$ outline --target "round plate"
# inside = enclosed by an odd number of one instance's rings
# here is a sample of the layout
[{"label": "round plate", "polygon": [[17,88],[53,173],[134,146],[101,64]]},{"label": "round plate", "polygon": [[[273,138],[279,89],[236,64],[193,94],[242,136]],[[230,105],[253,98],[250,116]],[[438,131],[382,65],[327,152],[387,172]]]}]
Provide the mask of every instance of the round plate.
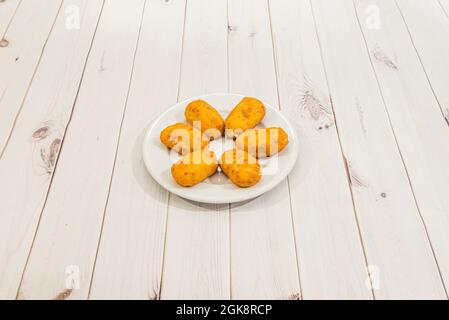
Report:
[{"label": "round plate", "polygon": [[[282,127],[289,136],[289,144],[281,153],[270,158],[259,160],[262,170],[263,176],[260,182],[255,186],[243,189],[236,186],[220,171],[212,177],[194,187],[188,188],[179,186],[173,179],[171,175],[171,166],[181,158],[176,152],[170,150],[160,142],[160,132],[168,126],[178,122],[186,122],[184,114],[185,108],[190,102],[199,99],[203,99],[217,109],[224,119],[245,96],[233,94],[214,94],[192,98],[177,104],[169,109],[155,120],[150,126],[145,136],[143,144],[143,158],[147,169],[154,179],[163,187],[170,192],[186,199],[206,203],[232,203],[244,201],[257,197],[272,189],[285,179],[293,168],[298,157],[298,143],[295,131],[289,121],[276,109],[264,103],[266,108],[266,115],[259,127]],[[229,138],[223,138],[211,142],[209,148],[214,151],[218,160],[223,152],[233,148],[235,142]]]}]

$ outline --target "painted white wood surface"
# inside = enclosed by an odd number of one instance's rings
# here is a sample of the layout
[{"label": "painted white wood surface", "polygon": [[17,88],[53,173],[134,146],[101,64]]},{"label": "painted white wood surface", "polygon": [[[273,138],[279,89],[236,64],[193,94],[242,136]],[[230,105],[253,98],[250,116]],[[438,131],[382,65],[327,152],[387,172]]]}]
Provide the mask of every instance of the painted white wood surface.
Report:
[{"label": "painted white wood surface", "polygon": [[441,279],[408,179],[385,108],[356,17],[352,0],[324,1],[317,1],[312,2],[325,65],[344,154],[347,160],[349,172],[351,176],[353,196],[367,255],[367,261],[378,280],[374,293],[376,298],[447,298]]},{"label": "painted white wood surface", "polygon": [[121,135],[108,204],[106,209],[104,226],[90,294],[90,299],[159,299],[165,235],[168,193],[149,176],[143,164],[141,148],[144,133],[148,124],[168,107],[176,103],[180,69],[185,8],[186,2],[182,0],[153,0],[148,1],[142,26],[141,38],[137,53],[128,102]]},{"label": "painted white wood surface", "polygon": [[[230,227],[231,245],[231,273],[232,299],[297,299],[301,296],[300,289],[290,205],[290,199],[287,180],[272,191],[252,201],[231,206],[231,223]],[[274,107],[278,107],[278,100],[269,14],[267,1],[252,0],[248,1],[229,0],[228,5],[229,37],[229,75],[230,91],[250,96],[256,96]]]},{"label": "painted white wood surface", "polygon": [[[144,5],[144,1],[125,2],[120,0],[107,0],[105,4],[74,110],[61,151],[60,158],[42,215],[41,221],[24,274],[19,295],[22,299],[38,298],[49,299],[78,299],[87,297],[106,203],[120,128],[128,92]],[[73,286],[66,284],[73,280]]]},{"label": "painted white wood surface", "polygon": [[18,118],[15,129],[0,161],[0,193],[2,197],[0,204],[1,221],[0,226],[0,292],[1,298],[12,298],[16,296],[20,280],[36,229],[43,205],[45,201],[58,155],[59,146],[71,113],[102,6],[102,1],[78,0],[65,1],[64,8],[75,5],[80,8],[79,14],[83,22],[79,30],[68,30],[65,25],[66,17],[61,11],[59,15],[36,75],[25,100],[22,112]]},{"label": "painted white wood surface", "polygon": [[411,182],[421,215],[430,234],[430,239],[446,284],[449,283],[449,233],[449,199],[448,195],[449,185],[449,139],[438,139],[449,135],[449,127],[441,115],[438,103],[429,84],[419,59],[408,36],[407,27],[401,22],[401,15],[394,3],[382,1],[359,0],[356,7],[360,18],[364,16],[367,6],[376,4],[381,10],[383,33],[367,28],[365,24],[361,25],[381,89]]},{"label": "painted white wood surface", "polygon": [[354,212],[348,178],[345,172],[344,160],[342,156],[331,103],[325,77],[311,9],[309,1],[270,0],[270,8],[279,84],[280,108],[296,127],[301,153],[296,169],[290,175],[290,188],[302,291],[304,299],[371,299],[372,295],[367,273],[365,260]]},{"label": "painted white wood surface", "polygon": [[[194,203],[180,198],[174,195],[170,195],[168,205],[167,229],[161,293],[161,299],[180,299],[184,298],[201,299],[230,298],[229,223],[229,205],[210,205]],[[179,96],[179,101],[197,95],[227,91],[227,32],[226,1],[191,0],[187,2]]]},{"label": "painted white wood surface", "polygon": [[2,41],[0,48],[0,108],[3,112],[0,118],[0,159],[14,125],[17,116],[20,111],[23,101],[25,95],[33,78],[43,50],[46,46],[47,40],[61,6],[62,0],[50,1],[29,0],[22,3],[18,9]]},{"label": "painted white wood surface", "polygon": [[2,40],[9,25],[14,16],[21,1],[22,0],[3,0],[5,1],[0,1],[0,41]]},{"label": "painted white wood surface", "polygon": [[[79,0],[53,1],[28,0],[0,2],[0,37],[5,36],[0,54],[0,298],[76,299],[282,298],[296,299],[331,298],[447,298],[443,281],[448,273],[447,239],[448,141],[444,117],[448,109],[448,0],[314,0],[310,1],[162,0],[109,1]],[[269,194],[243,204],[216,206],[197,204],[166,193],[146,174],[140,159],[140,144],[146,125],[174,102],[199,94],[230,91],[255,95],[278,107],[293,121],[300,139],[300,159],[289,179]],[[68,30],[66,24],[74,5],[80,12],[81,30]],[[365,18],[379,9],[380,29],[366,29]],[[371,272],[374,291],[370,287],[366,264]],[[68,289],[71,280],[79,290]]]},{"label": "painted white wood surface", "polygon": [[428,1],[418,0],[397,0],[398,9],[399,8],[407,27],[414,45],[418,53],[434,92],[438,100],[439,104],[448,126],[449,126],[449,92],[448,88],[449,78],[449,43],[448,39],[449,35],[449,18],[448,14],[449,4],[448,0],[441,0],[438,4],[437,0]]}]

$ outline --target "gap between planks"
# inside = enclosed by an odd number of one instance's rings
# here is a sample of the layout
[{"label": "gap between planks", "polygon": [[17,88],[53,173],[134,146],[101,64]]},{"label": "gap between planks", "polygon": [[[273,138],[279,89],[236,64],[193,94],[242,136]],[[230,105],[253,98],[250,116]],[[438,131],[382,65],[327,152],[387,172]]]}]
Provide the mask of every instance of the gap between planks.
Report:
[{"label": "gap between planks", "polygon": [[[14,19],[19,8],[22,2],[22,0],[19,0],[10,18],[5,26],[4,32],[1,34],[0,35],[0,41],[4,40],[4,38],[8,31],[11,24]],[[0,3],[2,2],[1,0]],[[4,0],[3,2],[5,2]]]},{"label": "gap between planks", "polygon": [[120,123],[115,150],[114,158],[111,175],[109,181],[108,190],[103,212],[100,230],[98,239],[97,244],[96,252],[93,264],[93,267],[89,283],[89,288],[87,298],[88,300],[90,297],[92,286],[98,255],[99,250],[103,232],[104,224],[110,196],[112,183],[117,161],[117,157],[120,144],[121,137],[123,125],[126,114],[131,87],[135,68],[135,63],[141,37],[142,27],[144,15],[148,4],[148,0],[145,0],[144,3],[141,15],[140,24],[135,49],[133,55],[133,61],[130,74],[125,102],[121,120]]},{"label": "gap between planks", "polygon": [[[161,295],[162,291],[163,281],[162,282],[164,272],[165,262],[165,257],[167,237],[167,231],[168,219],[170,204],[171,193],[167,191],[168,195],[166,201],[165,219],[164,228],[164,236],[162,252],[161,267],[161,273],[159,279],[159,285],[158,300],[161,300]],[[182,73],[183,53],[184,49],[185,37],[186,22],[187,12],[187,6],[188,0],[185,0],[184,10],[183,23],[181,50],[179,67],[178,76],[178,81],[176,97],[176,102],[177,100],[179,103],[180,95],[181,77]]]},{"label": "gap between planks", "polygon": [[[366,270],[369,270],[369,264],[366,252],[366,247],[363,238],[355,202],[354,197],[354,193],[352,188],[351,175],[349,169],[349,165],[342,146],[341,135],[339,129],[338,122],[335,113],[334,103],[332,97],[332,92],[331,87],[329,81],[329,77],[327,69],[324,61],[323,50],[318,29],[315,13],[314,8],[313,10],[312,0],[308,0],[313,18],[315,32],[317,39],[320,52],[321,65],[324,72],[326,83],[326,87],[329,94],[329,98],[336,129],[340,151],[343,159],[346,173],[347,180],[347,184],[351,197],[352,206],[355,220],[357,227],[357,231],[360,243],[363,253]],[[376,299],[373,287],[371,276],[367,275],[370,282],[370,288],[371,294],[374,300]]]},{"label": "gap between planks", "polygon": [[[425,66],[424,65],[422,58],[416,45],[410,29],[405,18],[401,8],[400,7],[397,1],[398,0],[394,0],[396,6],[401,16],[409,36],[412,44],[420,62],[422,68],[424,72],[432,92],[439,106],[443,118],[449,126],[449,114],[445,114],[445,111],[431,82],[429,75]],[[440,0],[437,0],[438,4],[440,5],[441,9],[449,19],[449,16],[442,4]]]},{"label": "gap between planks", "polygon": [[[447,298],[449,298],[445,283],[444,282],[439,264],[435,254],[435,251],[430,239],[428,229],[423,217],[420,207],[416,198],[415,190],[412,185],[410,175],[401,150],[394,127],[392,122],[390,113],[387,107],[387,105],[382,88],[380,84],[379,78],[374,66],[371,54],[370,53],[368,43],[358,14],[356,5],[355,1],[358,0],[352,0],[354,12],[358,25],[366,50],[370,63],[371,69],[376,80],[377,85],[388,120],[401,160],[403,166],[405,170],[409,187],[413,196],[414,202],[418,212],[420,220],[423,225],[427,239],[429,243],[432,254],[435,261],[442,285]],[[432,91],[439,104],[441,109],[441,106],[432,88]],[[420,58],[421,66],[424,68]],[[428,81],[430,79],[427,77]],[[417,51],[418,57],[419,55]]]},{"label": "gap between planks", "polygon": [[[290,180],[289,176],[287,176],[286,180],[289,197],[289,202],[290,214],[292,230],[294,245],[297,271],[299,290],[299,299],[303,299],[303,291],[301,279],[301,274],[300,269],[298,248],[297,243],[297,239],[293,214],[293,205],[292,207]],[[274,63],[275,80],[277,99],[279,110],[282,111],[282,107],[281,103],[279,85],[279,70],[276,52],[275,47],[276,47],[273,29],[271,8],[270,1],[271,0],[267,0],[268,15],[269,21],[271,40]]]}]

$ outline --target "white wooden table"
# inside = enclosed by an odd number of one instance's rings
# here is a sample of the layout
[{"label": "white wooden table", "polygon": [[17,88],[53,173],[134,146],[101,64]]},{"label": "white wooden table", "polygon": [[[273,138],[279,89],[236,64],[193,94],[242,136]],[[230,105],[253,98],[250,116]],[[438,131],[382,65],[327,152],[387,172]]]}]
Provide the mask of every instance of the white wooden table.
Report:
[{"label": "white wooden table", "polygon": [[[111,0],[0,0],[0,229],[0,299],[184,299],[269,299],[353,298],[357,299],[424,298],[448,299],[449,273],[449,0]],[[141,159],[142,136],[148,124],[166,108],[187,97],[216,92],[230,92],[256,96],[281,109],[295,125],[300,142],[300,159],[292,175],[276,189],[258,199],[237,205],[206,205],[189,202],[167,193],[148,176]]]}]

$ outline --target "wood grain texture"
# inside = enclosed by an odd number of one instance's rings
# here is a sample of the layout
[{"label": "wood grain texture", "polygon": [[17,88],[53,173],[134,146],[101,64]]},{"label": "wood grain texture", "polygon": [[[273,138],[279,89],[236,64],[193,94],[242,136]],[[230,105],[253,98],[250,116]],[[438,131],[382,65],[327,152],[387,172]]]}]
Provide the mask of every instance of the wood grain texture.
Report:
[{"label": "wood grain texture", "polygon": [[62,1],[60,0],[48,2],[36,0],[24,1],[20,6],[4,37],[0,46],[0,133],[0,158],[1,158],[18,114],[20,112],[23,101],[32,80],[51,31],[57,15],[60,9]]},{"label": "wood grain texture", "polygon": [[428,1],[416,0],[405,1],[401,0],[396,1],[405,22],[414,46],[424,67],[427,77],[431,84],[434,93],[437,99],[445,120],[449,127],[449,92],[446,87],[449,82],[449,43],[448,39],[449,33],[449,2],[446,0],[441,0],[439,4],[437,0]]},{"label": "wood grain texture", "polygon": [[41,221],[24,275],[19,295],[21,299],[39,298],[46,299],[81,299],[87,297],[91,278],[114,161],[118,137],[128,92],[144,6],[144,1],[125,2],[120,0],[110,0],[105,2],[95,39],[86,68],[74,112],[61,151],[60,158],[42,215]]},{"label": "wood grain texture", "polygon": [[369,29],[362,22],[361,27],[365,38],[388,111],[411,182],[418,205],[429,234],[446,286],[449,282],[449,234],[445,231],[449,229],[449,199],[448,195],[449,185],[449,139],[439,138],[449,136],[449,128],[441,115],[438,103],[429,84],[419,59],[408,36],[407,28],[401,21],[401,16],[396,6],[392,2],[359,0],[356,7],[359,17],[363,17],[366,7],[373,4],[379,6],[382,19],[382,33]]},{"label": "wood grain texture", "polygon": [[331,1],[312,1],[312,2],[320,42],[334,107],[344,154],[347,160],[348,171],[351,178],[353,196],[367,255],[368,264],[377,271],[373,274],[376,298],[399,298],[403,299],[418,298],[447,298],[441,279],[424,227],[419,214],[395,138],[389,122],[385,107],[365,46],[357,21],[351,0]]},{"label": "wood grain texture", "polygon": [[[229,236],[229,205],[209,205],[194,203],[171,194],[169,202],[164,264],[161,295],[161,299],[230,299]],[[203,94],[227,91],[227,46],[226,39],[227,25],[225,0],[210,1],[204,0],[189,0],[187,4],[184,37],[184,47],[183,51],[179,95],[180,100]]]},{"label": "wood grain texture", "polygon": [[301,151],[298,165],[289,177],[291,197],[302,291],[304,299],[372,299],[371,287],[366,284],[368,277],[365,260],[354,212],[348,178],[346,174],[333,112],[322,63],[309,1],[270,0],[270,7],[279,83],[280,106],[282,111],[295,126]]},{"label": "wood grain texture", "polygon": [[3,156],[0,160],[0,193],[2,197],[0,204],[0,298],[15,298],[20,280],[45,200],[59,153],[59,147],[64,135],[65,129],[71,113],[102,6],[102,1],[78,0],[70,0],[65,2],[63,9],[76,4],[80,9],[79,13],[84,22],[78,30],[67,30],[65,26],[65,14],[59,15],[53,32],[48,41],[47,48],[43,55],[40,65],[23,106],[23,110],[17,121],[16,126]]},{"label": "wood grain texture", "polygon": [[90,295],[90,299],[159,299],[160,290],[168,193],[151,178],[145,168],[142,159],[142,141],[147,125],[168,107],[176,103],[180,69],[185,7],[185,0],[150,0],[147,5],[143,22],[141,38],[137,53],[126,114],[124,120],[104,224]]},{"label": "wood grain texture", "polygon": [[0,41],[2,40],[11,22],[14,17],[19,5],[20,5],[21,0],[8,0],[6,1],[0,1]]},{"label": "wood grain texture", "polygon": [[[240,204],[231,205],[231,263],[232,299],[297,299],[301,296],[291,215],[290,200],[287,180],[272,191],[256,199]],[[276,80],[268,7],[267,1],[236,1],[230,0],[228,9],[229,29],[229,55],[230,91],[248,96],[255,96],[276,107],[278,103]]]}]

